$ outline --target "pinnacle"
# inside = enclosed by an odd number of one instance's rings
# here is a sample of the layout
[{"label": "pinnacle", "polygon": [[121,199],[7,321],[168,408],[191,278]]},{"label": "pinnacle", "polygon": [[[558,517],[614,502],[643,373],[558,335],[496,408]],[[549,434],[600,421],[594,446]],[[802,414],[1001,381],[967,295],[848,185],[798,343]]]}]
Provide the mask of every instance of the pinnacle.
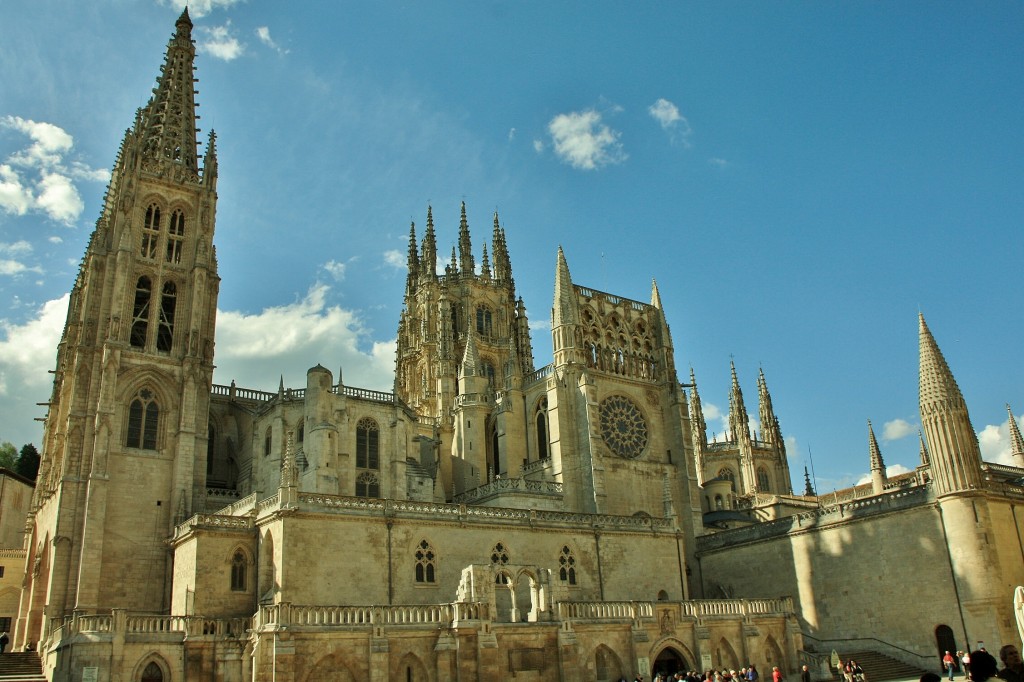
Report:
[{"label": "pinnacle", "polygon": [[882,456],[870,419],[867,421],[869,432],[869,443],[870,467],[872,471],[884,471],[885,467]]},{"label": "pinnacle", "polygon": [[924,319],[923,314],[919,313],[919,397],[921,406],[943,402],[951,400],[959,404],[963,403],[962,395],[945,359]]}]

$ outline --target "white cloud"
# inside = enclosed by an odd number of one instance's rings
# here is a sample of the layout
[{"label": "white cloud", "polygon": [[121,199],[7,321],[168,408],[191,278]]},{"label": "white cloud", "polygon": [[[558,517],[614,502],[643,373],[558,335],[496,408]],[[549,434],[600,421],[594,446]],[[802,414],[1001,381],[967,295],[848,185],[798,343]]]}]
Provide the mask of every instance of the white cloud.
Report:
[{"label": "white cloud", "polygon": [[385,264],[397,270],[403,270],[407,268],[407,257],[397,250],[389,250],[384,252],[383,257]]},{"label": "white cloud", "polygon": [[227,9],[241,1],[239,0],[169,0],[168,4],[180,12],[187,7],[192,18],[200,18],[208,14],[217,9]]},{"label": "white cloud", "polygon": [[669,132],[672,142],[680,143],[687,147],[691,146],[689,140],[692,130],[687,119],[682,115],[675,104],[664,98],[660,98],[648,108],[648,113],[659,123],[663,130]]},{"label": "white cloud", "polygon": [[538,138],[533,141],[533,147],[535,152],[539,154],[543,152],[545,148],[544,142]]},{"label": "white cloud", "polygon": [[512,142],[515,138],[516,134],[516,128],[512,127],[509,131],[508,136],[508,140]]},{"label": "white cloud", "polygon": [[726,160],[721,158],[713,157],[708,159],[708,164],[716,168],[721,169],[725,169],[730,163]]},{"label": "white cloud", "polygon": [[918,427],[902,419],[899,418],[886,422],[883,424],[882,438],[885,441],[892,441],[904,438],[916,433]]},{"label": "white cloud", "polygon": [[[978,434],[978,438],[982,456],[985,461],[1008,465],[1015,465],[1012,456],[1012,445],[1009,432],[1009,414],[1007,419],[998,425],[986,425]],[[1016,417],[1019,429],[1024,417]]]},{"label": "white cloud", "polygon": [[4,243],[0,242],[0,253],[5,253],[13,255],[17,255],[31,253],[33,249],[32,245],[27,240],[21,240],[11,243]]},{"label": "white cloud", "polygon": [[53,244],[59,244],[63,243],[63,239],[60,237],[55,235],[47,238],[47,241]]},{"label": "white cloud", "polygon": [[14,276],[19,275],[25,272],[33,272],[38,274],[42,274],[42,269],[38,266],[34,266],[30,267],[18,261],[10,259],[0,259],[0,275]]},{"label": "white cloud", "polygon": [[226,61],[230,61],[240,56],[244,51],[244,46],[233,33],[230,20],[223,25],[210,28],[201,27],[197,30],[204,37],[196,42],[199,50],[216,58]]},{"label": "white cloud", "polygon": [[601,114],[594,109],[557,115],[550,121],[548,128],[556,155],[564,162],[577,169],[592,170],[623,162],[628,158],[619,139],[621,134],[602,122]]},{"label": "white cloud", "polygon": [[[886,477],[891,478],[903,474],[912,472],[912,470],[901,464],[895,464],[886,467]],[[855,484],[856,485],[863,485],[871,483],[871,474],[870,472],[866,474],[862,474]]]},{"label": "white cloud", "polygon": [[10,155],[0,167],[0,209],[12,215],[24,215],[30,211],[40,211],[53,220],[69,226],[73,225],[84,209],[84,203],[74,181],[108,181],[109,171],[91,168],[77,160],[67,159],[73,148],[73,137],[61,128],[50,123],[33,121],[14,116],[5,116],[0,121],[0,127],[22,133],[32,140],[30,145]]},{"label": "white cloud", "polygon": [[344,278],[347,267],[345,263],[332,260],[330,260],[322,266],[324,270],[330,274],[335,281],[340,281]]},{"label": "white cloud", "polygon": [[288,54],[289,50],[281,48],[273,39],[270,34],[270,29],[266,26],[262,26],[255,29],[255,33],[260,42],[266,46],[276,51],[280,54]]}]

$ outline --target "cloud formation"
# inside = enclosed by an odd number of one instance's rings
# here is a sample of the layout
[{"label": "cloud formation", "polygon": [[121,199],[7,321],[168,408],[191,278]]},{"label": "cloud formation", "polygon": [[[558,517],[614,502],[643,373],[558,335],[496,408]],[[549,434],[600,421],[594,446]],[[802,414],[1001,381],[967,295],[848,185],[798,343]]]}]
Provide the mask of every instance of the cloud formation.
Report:
[{"label": "cloud formation", "polygon": [[900,418],[898,418],[884,423],[882,433],[882,439],[885,441],[892,441],[904,438],[916,433],[918,427]]},{"label": "cloud formation", "polygon": [[280,54],[288,54],[289,50],[283,48],[276,43],[271,36],[269,27],[265,26],[262,26],[255,29],[255,33],[259,41],[264,45],[274,50]]},{"label": "cloud formation", "polygon": [[575,168],[585,170],[594,170],[625,161],[628,157],[620,141],[621,133],[602,122],[601,114],[594,109],[557,115],[547,125],[555,153],[559,159]]},{"label": "cloud formation", "polygon": [[208,14],[217,9],[228,9],[242,0],[169,0],[170,5],[180,12],[187,7],[192,18],[200,18]]},{"label": "cloud formation", "polygon": [[[1015,465],[1012,456],[1012,446],[1009,429],[1009,414],[1007,419],[998,425],[986,425],[978,434],[979,445],[981,450],[982,458],[986,461],[1007,465]],[[1024,417],[1015,417],[1019,428],[1024,429],[1021,425]]]},{"label": "cloud formation", "polygon": [[242,55],[245,47],[234,34],[231,26],[231,22],[227,21],[224,25],[212,27],[199,27],[198,32],[202,37],[196,42],[199,51],[225,61],[231,61]]},{"label": "cloud formation", "polygon": [[667,99],[659,98],[656,102],[648,107],[648,112],[670,136],[670,140],[674,143],[679,143],[690,148],[689,138],[693,132],[688,121],[680,112],[677,106]]},{"label": "cloud formation", "polygon": [[407,267],[407,257],[398,250],[388,250],[383,253],[383,258],[385,265],[396,270],[405,270]]},{"label": "cloud formation", "polygon": [[28,137],[31,143],[8,156],[0,166],[0,209],[9,214],[21,216],[31,212],[38,212],[61,224],[72,226],[84,210],[84,203],[74,181],[109,181],[109,172],[103,169],[93,169],[79,161],[69,158],[74,144],[73,137],[60,127],[46,122],[39,122],[15,116],[4,116],[0,121],[0,128],[21,133]]}]

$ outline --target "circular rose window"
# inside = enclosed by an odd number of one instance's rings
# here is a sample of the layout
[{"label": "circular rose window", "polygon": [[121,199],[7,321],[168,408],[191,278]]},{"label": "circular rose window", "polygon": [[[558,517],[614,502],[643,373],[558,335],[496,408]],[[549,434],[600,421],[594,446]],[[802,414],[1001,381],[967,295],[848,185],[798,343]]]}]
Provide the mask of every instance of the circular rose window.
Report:
[{"label": "circular rose window", "polygon": [[600,409],[600,427],[602,437],[608,447],[616,454],[622,457],[631,459],[640,456],[647,443],[648,437],[648,429],[644,418],[638,407],[628,398],[621,396],[612,396],[601,402]]}]

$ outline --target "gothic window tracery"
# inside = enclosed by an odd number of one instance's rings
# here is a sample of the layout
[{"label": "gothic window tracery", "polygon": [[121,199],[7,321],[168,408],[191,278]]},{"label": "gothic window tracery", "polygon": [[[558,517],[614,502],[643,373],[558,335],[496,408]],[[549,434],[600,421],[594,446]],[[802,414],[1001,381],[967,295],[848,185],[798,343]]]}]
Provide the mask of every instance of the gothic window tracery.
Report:
[{"label": "gothic window tracery", "polygon": [[600,427],[603,440],[612,452],[623,458],[632,459],[640,456],[647,445],[648,437],[648,427],[641,411],[629,398],[616,394],[602,401],[599,409]]},{"label": "gothic window tracery", "polygon": [[717,477],[723,479],[728,480],[731,484],[734,491],[735,491],[735,475],[731,468],[725,467],[719,470]]},{"label": "gothic window tracery", "polygon": [[418,544],[415,554],[415,578],[417,583],[435,583],[436,557],[433,549],[428,541],[425,539]]},{"label": "gothic window tracery", "polygon": [[179,264],[181,260],[185,231],[185,215],[179,208],[172,213],[168,229],[168,234],[166,252],[166,262],[174,264]]},{"label": "gothic window tracery", "polygon": [[237,592],[242,592],[247,591],[247,572],[248,562],[246,556],[241,550],[237,550],[234,554],[231,565],[231,590]]},{"label": "gothic window tracery", "polygon": [[371,418],[365,416],[357,423],[356,436],[356,468],[379,470],[379,428],[377,422]]},{"label": "gothic window tracery", "polygon": [[576,560],[569,546],[565,545],[562,549],[559,556],[559,577],[561,581],[573,585],[577,585],[576,572]]},{"label": "gothic window tracery", "polygon": [[476,310],[476,332],[482,336],[488,337],[492,335],[493,327],[493,315],[490,309],[485,306],[478,306]]},{"label": "gothic window tracery", "polygon": [[150,307],[152,292],[152,284],[148,276],[140,276],[137,281],[133,309],[132,325],[130,335],[130,345],[139,348],[144,348],[146,345]]},{"label": "gothic window tracery", "polygon": [[369,471],[365,471],[356,476],[356,481],[355,492],[357,497],[380,498],[380,483],[377,475]]},{"label": "gothic window tracery", "polygon": [[151,260],[156,259],[157,245],[159,238],[161,215],[161,210],[159,206],[155,204],[151,204],[146,211],[142,232],[141,241],[140,255],[144,258]]},{"label": "gothic window tracery", "polygon": [[167,352],[171,350],[173,343],[173,339],[176,303],[177,299],[177,290],[175,282],[164,282],[161,300],[157,332],[157,350]]},{"label": "gothic window tracery", "polygon": [[770,479],[767,470],[763,467],[758,467],[756,474],[758,490],[760,492],[770,492]]},{"label": "gothic window tracery", "polygon": [[545,395],[538,403],[536,408],[535,417],[537,439],[538,459],[546,459],[550,457],[548,430],[548,401]]},{"label": "gothic window tracery", "polygon": [[163,682],[164,678],[163,673],[159,665],[155,662],[151,661],[144,668],[140,678],[140,682]]},{"label": "gothic window tracery", "polygon": [[126,447],[150,450],[155,450],[157,446],[159,415],[159,407],[154,393],[148,387],[139,390],[129,405],[128,424],[126,442]]},{"label": "gothic window tracery", "polygon": [[507,574],[501,569],[509,563],[509,556],[508,549],[503,543],[499,542],[492,548],[491,561],[492,565],[498,569],[498,573],[496,579],[496,584],[508,584],[509,580]]}]

